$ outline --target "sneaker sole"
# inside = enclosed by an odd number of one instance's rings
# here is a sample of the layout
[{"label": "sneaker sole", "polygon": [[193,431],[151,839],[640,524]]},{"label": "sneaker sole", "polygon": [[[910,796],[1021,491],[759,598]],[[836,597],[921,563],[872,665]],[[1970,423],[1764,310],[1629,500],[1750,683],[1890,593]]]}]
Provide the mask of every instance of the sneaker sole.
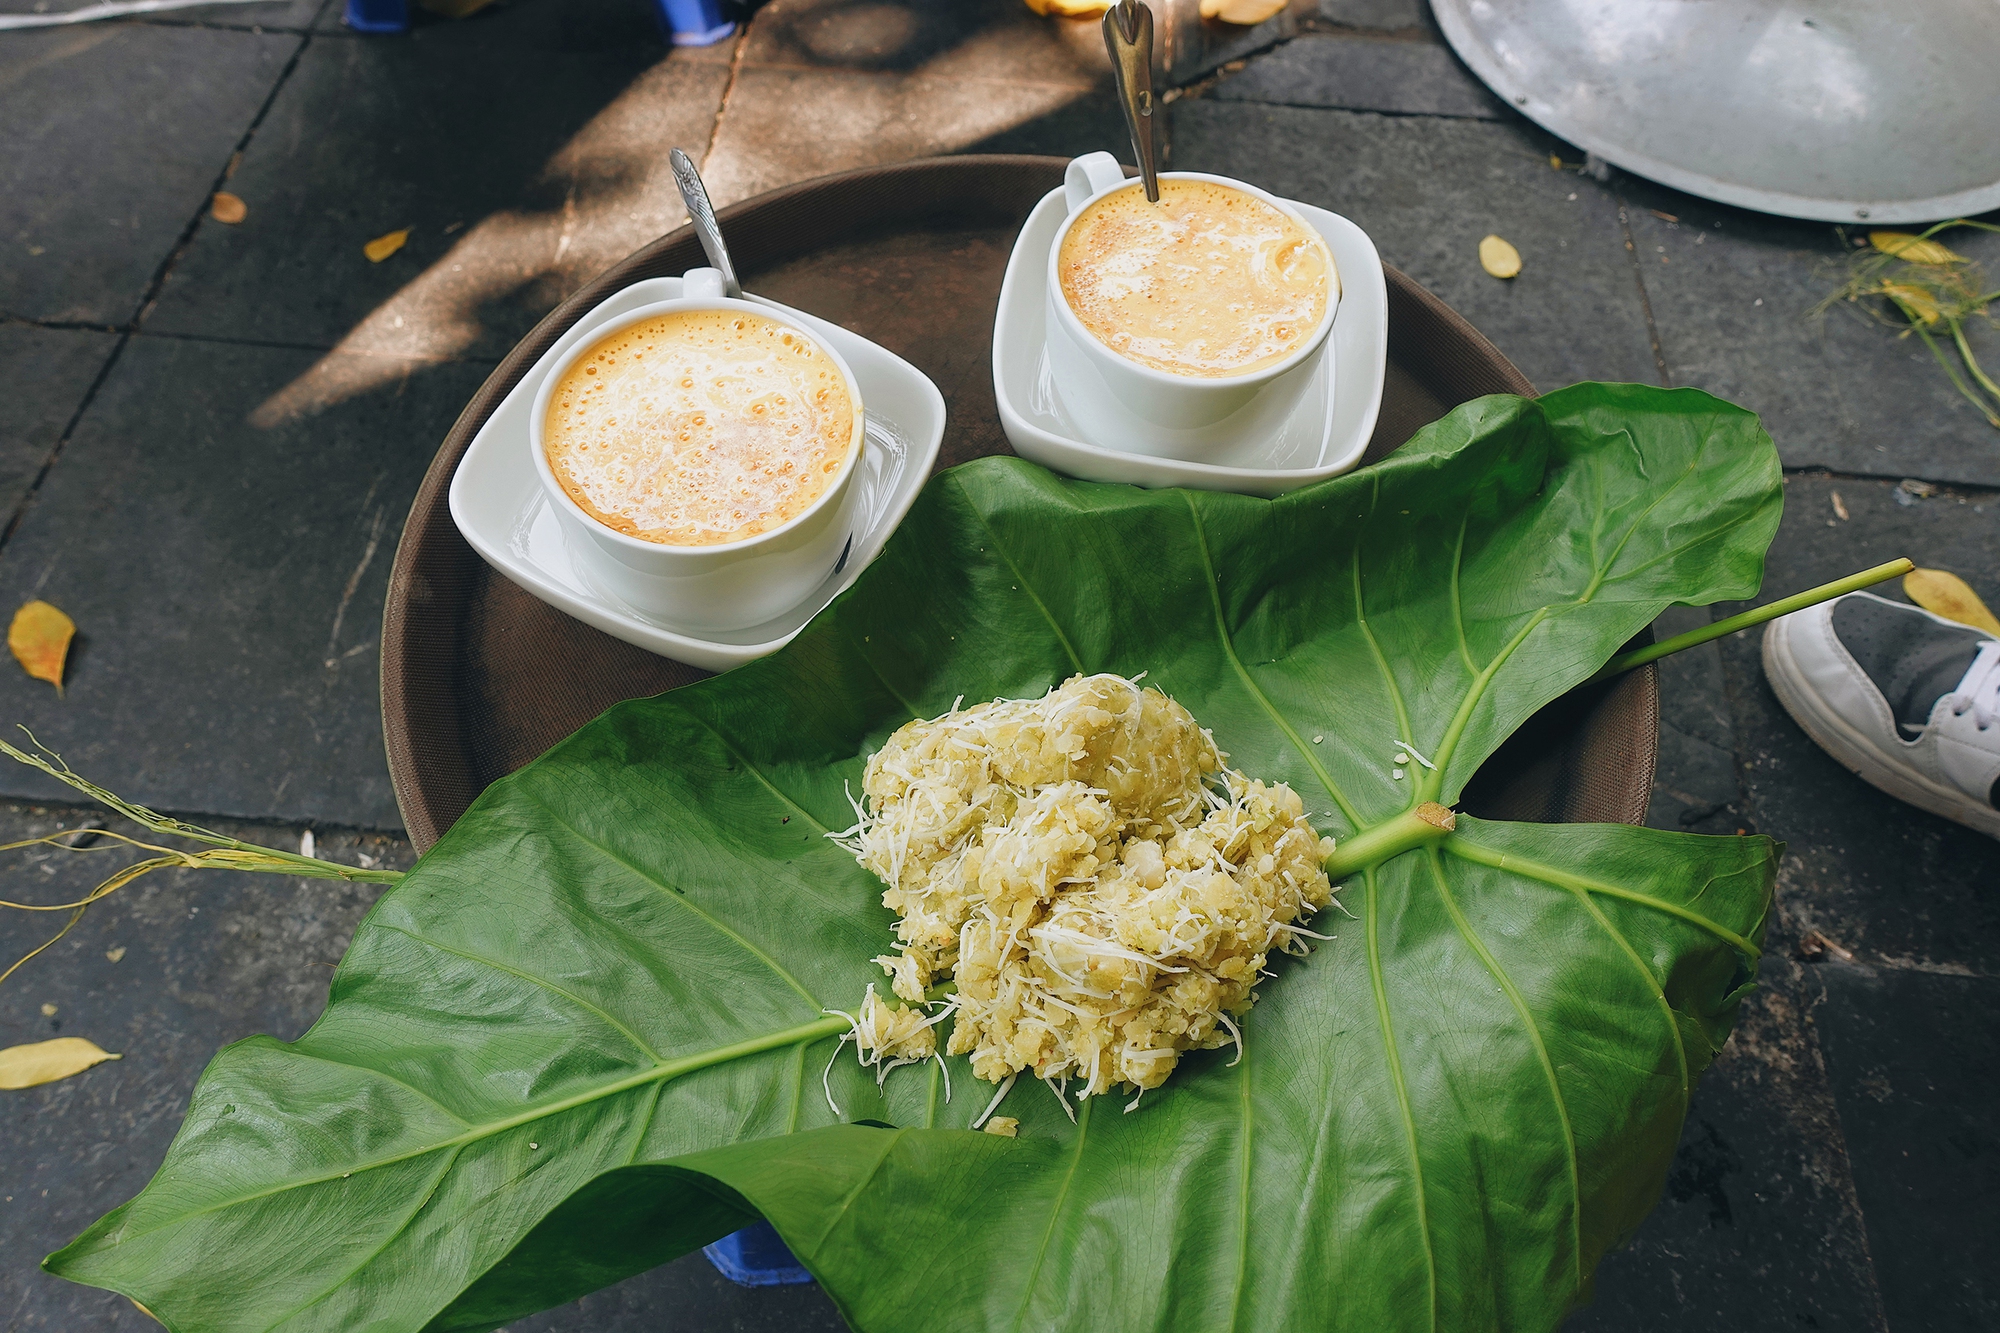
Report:
[{"label": "sneaker sole", "polygon": [[1807,735],[1844,766],[1875,787],[1900,800],[2000,840],[2000,813],[1951,788],[1941,787],[1883,754],[1866,735],[1821,703],[1817,695],[1797,685],[1802,678],[1789,647],[1789,627],[1783,619],[1772,622],[1762,640],[1762,657],[1766,677],[1781,704]]}]

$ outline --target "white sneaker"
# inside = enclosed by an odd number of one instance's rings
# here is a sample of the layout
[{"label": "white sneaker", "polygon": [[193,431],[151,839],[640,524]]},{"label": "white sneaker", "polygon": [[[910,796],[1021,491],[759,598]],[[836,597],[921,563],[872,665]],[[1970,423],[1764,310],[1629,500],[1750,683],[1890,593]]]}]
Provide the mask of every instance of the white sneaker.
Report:
[{"label": "white sneaker", "polygon": [[1915,607],[1864,593],[1853,593],[1776,620],[1766,630],[1762,647],[1765,672],[1780,702],[1813,740],[1860,777],[1894,797],[2000,839],[2000,644],[1982,632]]}]

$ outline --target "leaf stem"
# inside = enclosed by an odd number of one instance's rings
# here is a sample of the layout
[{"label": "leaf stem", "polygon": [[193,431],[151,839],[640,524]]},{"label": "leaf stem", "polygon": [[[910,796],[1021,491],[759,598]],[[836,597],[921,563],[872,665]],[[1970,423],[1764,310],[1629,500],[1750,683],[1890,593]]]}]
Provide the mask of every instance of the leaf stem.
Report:
[{"label": "leaf stem", "polygon": [[1411,849],[1441,841],[1455,828],[1455,815],[1443,806],[1428,801],[1339,841],[1333,854],[1323,865],[1329,880],[1337,883]]},{"label": "leaf stem", "polygon": [[76,774],[57,756],[54,763],[0,739],[0,752],[22,763],[37,768],[151,832],[198,841],[223,850],[219,853],[185,853],[166,848],[153,848],[177,857],[189,868],[204,867],[387,884],[399,882],[405,872],[393,870],[368,870],[249,843],[168,817],[128,801]]},{"label": "leaf stem", "polygon": [[1659,659],[1910,572],[1915,566],[1909,558],[1901,558],[1710,624],[1640,649],[1614,657],[1584,684],[1597,683]]}]

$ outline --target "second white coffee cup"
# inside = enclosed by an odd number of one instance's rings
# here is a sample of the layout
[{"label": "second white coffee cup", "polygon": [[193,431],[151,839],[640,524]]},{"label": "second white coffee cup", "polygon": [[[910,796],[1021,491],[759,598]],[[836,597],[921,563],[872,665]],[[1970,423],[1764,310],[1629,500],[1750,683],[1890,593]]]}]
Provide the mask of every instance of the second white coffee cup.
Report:
[{"label": "second white coffee cup", "polygon": [[[1221,445],[1271,429],[1293,410],[1312,376],[1334,352],[1328,340],[1339,302],[1339,278],[1329,259],[1329,290],[1324,314],[1310,336],[1282,360],[1250,372],[1229,376],[1200,377],[1173,374],[1129,360],[1089,333],[1063,296],[1058,261],[1070,227],[1087,207],[1114,190],[1144,187],[1130,178],[1110,153],[1096,152],[1070,161],[1063,184],[1068,213],[1048,253],[1046,331],[1049,370],[1062,405],[1091,444],[1133,452],[1199,462]],[[1159,178],[1210,182],[1261,199],[1312,232],[1312,225],[1286,202],[1239,180],[1201,173],[1170,172]]]},{"label": "second white coffee cup", "polygon": [[[850,367],[834,348],[786,312],[760,303],[724,297],[723,276],[714,268],[696,268],[685,274],[681,298],[642,306],[604,324],[557,359],[544,378],[531,410],[529,435],[535,468],[583,572],[606,592],[644,614],[687,629],[725,631],[763,623],[798,604],[832,573],[844,556],[853,533],[865,423],[860,388]],[[738,310],[784,325],[806,338],[841,371],[852,407],[854,427],[839,471],[818,498],[798,515],[771,530],[736,541],[706,545],[673,546],[637,538],[604,525],[576,504],[556,478],[545,451],[544,425],[553,391],[574,363],[608,337],[632,325],[661,315],[698,310]]]}]

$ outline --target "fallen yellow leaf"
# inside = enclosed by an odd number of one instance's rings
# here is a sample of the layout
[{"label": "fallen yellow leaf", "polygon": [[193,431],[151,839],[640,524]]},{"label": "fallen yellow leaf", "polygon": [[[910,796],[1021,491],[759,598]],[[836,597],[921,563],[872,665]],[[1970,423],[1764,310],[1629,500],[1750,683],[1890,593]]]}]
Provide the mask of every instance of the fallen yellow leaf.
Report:
[{"label": "fallen yellow leaf", "polygon": [[411,229],[405,228],[385,234],[370,241],[364,247],[364,254],[371,262],[380,263],[400,250],[405,245]]},{"label": "fallen yellow leaf", "polygon": [[1253,26],[1261,23],[1281,12],[1289,0],[1200,0],[1200,14],[1205,19],[1218,19],[1223,22],[1243,26]]},{"label": "fallen yellow leaf", "polygon": [[16,613],[9,628],[8,645],[13,654],[31,677],[49,682],[61,693],[66,654],[76,631],[75,623],[63,612],[47,602],[34,600],[25,604]]},{"label": "fallen yellow leaf", "polygon": [[1941,310],[1934,295],[1923,288],[1909,284],[1882,282],[1876,292],[1891,299],[1910,320],[1928,325],[1936,323],[1941,318]]},{"label": "fallen yellow leaf", "polygon": [[240,197],[225,191],[218,191],[213,195],[211,203],[211,215],[217,222],[232,225],[241,223],[247,215],[247,205]]},{"label": "fallen yellow leaf", "polygon": [[70,1077],[104,1061],[121,1059],[123,1055],[106,1052],[89,1040],[76,1037],[68,1037],[14,1046],[0,1051],[0,1089],[15,1090],[37,1086]]},{"label": "fallen yellow leaf", "polygon": [[1932,264],[1950,264],[1967,263],[1967,259],[1938,242],[1907,233],[1877,230],[1869,232],[1869,241],[1876,250],[1913,263]]},{"label": "fallen yellow leaf", "polygon": [[1489,234],[1480,241],[1478,252],[1481,265],[1487,273],[1497,278],[1512,279],[1522,270],[1522,260],[1517,248],[1496,234]]},{"label": "fallen yellow leaf", "polygon": [[1913,602],[1937,615],[2000,636],[2000,621],[1971,588],[1959,577],[1946,571],[1919,568],[1904,576],[1904,590]]}]

